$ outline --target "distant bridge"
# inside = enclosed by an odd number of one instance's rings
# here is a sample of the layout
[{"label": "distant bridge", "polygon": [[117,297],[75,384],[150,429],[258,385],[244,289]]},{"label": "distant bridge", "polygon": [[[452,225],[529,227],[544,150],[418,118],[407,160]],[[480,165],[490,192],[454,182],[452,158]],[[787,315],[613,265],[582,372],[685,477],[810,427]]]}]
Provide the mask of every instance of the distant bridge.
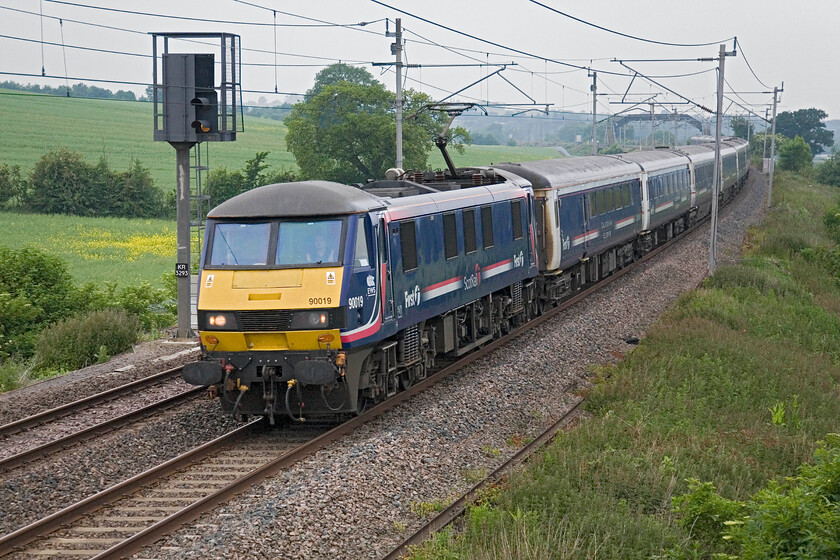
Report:
[{"label": "distant bridge", "polygon": [[704,129],[704,124],[699,120],[692,116],[683,114],[661,113],[655,114],[652,119],[651,114],[644,114],[628,115],[613,121],[611,121],[614,127],[620,127],[633,122],[649,123],[654,120],[660,123],[666,122],[671,123],[676,121],[688,123],[702,132]]}]

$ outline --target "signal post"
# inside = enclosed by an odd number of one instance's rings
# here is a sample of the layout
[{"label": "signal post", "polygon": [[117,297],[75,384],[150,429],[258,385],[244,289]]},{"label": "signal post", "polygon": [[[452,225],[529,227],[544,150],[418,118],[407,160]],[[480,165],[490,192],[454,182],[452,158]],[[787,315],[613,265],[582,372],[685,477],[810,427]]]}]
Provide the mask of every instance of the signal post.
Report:
[{"label": "signal post", "polygon": [[[239,62],[240,40],[238,35],[226,33],[153,33],[153,71],[154,141],[167,141],[176,149],[176,195],[177,249],[175,272],[177,283],[177,309],[178,313],[177,338],[191,338],[191,249],[190,228],[191,200],[190,151],[195,145],[205,141],[235,141],[237,129],[237,98],[239,94]],[[192,53],[170,52],[170,40],[218,39],[218,48],[211,49],[220,53],[220,80],[217,86],[215,53]],[[159,58],[159,45],[162,40],[162,51]]]}]

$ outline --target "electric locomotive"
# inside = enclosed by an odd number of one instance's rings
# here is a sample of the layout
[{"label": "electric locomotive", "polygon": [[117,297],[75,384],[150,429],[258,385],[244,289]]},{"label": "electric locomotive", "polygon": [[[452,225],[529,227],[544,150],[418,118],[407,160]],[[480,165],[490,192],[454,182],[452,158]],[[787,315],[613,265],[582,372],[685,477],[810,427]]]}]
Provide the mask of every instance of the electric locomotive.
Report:
[{"label": "electric locomotive", "polygon": [[185,367],[184,378],[192,384],[209,386],[220,397],[223,409],[236,415],[286,415],[294,419],[355,413],[424,377],[438,354],[460,355],[489,341],[529,318],[527,291],[537,273],[535,244],[533,191],[527,181],[499,172],[476,170],[467,181],[444,181],[428,187],[413,181],[380,181],[357,187],[320,181],[267,185],[230,199],[208,213],[198,297],[199,335],[206,359]]}]

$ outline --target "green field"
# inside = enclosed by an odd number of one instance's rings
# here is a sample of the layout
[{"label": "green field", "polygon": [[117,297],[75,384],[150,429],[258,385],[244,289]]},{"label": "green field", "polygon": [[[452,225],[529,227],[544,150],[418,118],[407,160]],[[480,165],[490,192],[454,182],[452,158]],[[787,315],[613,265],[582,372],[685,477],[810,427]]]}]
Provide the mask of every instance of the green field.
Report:
[{"label": "green field", "polygon": [[[151,103],[84,99],[24,94],[10,90],[0,90],[0,120],[6,127],[0,141],[0,163],[20,165],[28,174],[39,159],[49,151],[65,148],[81,153],[91,164],[104,156],[113,170],[120,171],[127,169],[130,159],[136,158],[149,168],[158,187],[164,190],[173,190],[175,182],[175,150],[166,143],[153,141],[152,107]],[[279,120],[245,117],[244,132],[238,133],[236,142],[208,143],[210,168],[226,167],[230,170],[241,169],[246,161],[262,150],[271,152],[266,161],[272,169],[296,167],[294,157],[285,150],[285,127]],[[552,148],[493,146],[468,146],[463,156],[452,150],[452,156],[457,166],[483,165],[509,161],[522,161],[558,157],[558,152]],[[445,164],[438,150],[434,148],[430,153],[429,164],[432,169],[444,168]]]},{"label": "green field", "polygon": [[162,273],[174,271],[176,240],[175,221],[161,220],[111,218],[87,218],[57,215],[19,214],[5,212],[0,214],[0,244],[13,249],[32,247],[61,258],[67,265],[75,284],[80,285],[89,281],[115,281],[121,286],[134,285],[145,280],[159,287]]},{"label": "green field", "polygon": [[[0,141],[0,163],[17,164],[29,172],[37,161],[47,152],[65,148],[81,153],[89,163],[94,163],[104,155],[112,169],[120,171],[126,170],[131,158],[136,158],[149,168],[158,187],[164,190],[174,190],[175,178],[175,151],[167,142],[153,142],[152,103],[67,98],[51,96],[14,94],[0,96],[0,122],[4,123],[5,130]],[[216,143],[209,147],[210,167],[226,167],[231,170],[238,169],[258,151],[270,151],[267,163],[272,167],[295,167],[294,159],[285,149],[285,127],[278,121],[250,118],[245,120],[245,131],[239,134],[236,142]],[[1,95],[11,90],[0,90]]]},{"label": "green field", "polygon": [[[166,143],[152,141],[152,108],[150,103],[83,99],[23,94],[9,90],[0,90],[0,121],[5,123],[5,132],[0,138],[0,164],[20,165],[27,175],[44,153],[62,148],[79,152],[92,164],[104,155],[113,170],[126,170],[132,157],[150,169],[157,185],[164,190],[174,189],[175,151]],[[15,249],[32,246],[58,256],[65,260],[75,281],[80,284],[92,280],[112,280],[124,285],[146,280],[157,285],[162,274],[172,270],[175,256],[175,222],[166,220],[90,218],[3,213],[0,228],[0,244]],[[226,167],[230,170],[239,169],[259,151],[270,151],[267,162],[273,169],[295,167],[294,157],[285,150],[285,127],[278,121],[259,118],[245,118],[245,129],[234,142],[214,143],[209,148],[210,168]],[[451,152],[457,166],[483,165],[507,161],[521,161],[557,157],[557,151],[551,148],[494,146],[468,146],[464,155]],[[445,165],[438,150],[434,148],[429,157],[430,168],[439,169]]]}]

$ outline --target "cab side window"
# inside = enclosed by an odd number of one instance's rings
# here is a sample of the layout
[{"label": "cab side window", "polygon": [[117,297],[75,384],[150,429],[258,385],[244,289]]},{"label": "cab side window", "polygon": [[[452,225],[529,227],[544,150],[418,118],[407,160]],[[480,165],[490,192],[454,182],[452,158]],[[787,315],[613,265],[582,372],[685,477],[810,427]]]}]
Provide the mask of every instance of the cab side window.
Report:
[{"label": "cab side window", "polygon": [[370,266],[366,231],[364,219],[359,218],[355,247],[354,268],[365,268]]},{"label": "cab side window", "polygon": [[400,222],[400,234],[403,270],[405,272],[412,270],[417,269],[418,265],[417,256],[416,237],[415,222],[411,220],[409,221]]}]

